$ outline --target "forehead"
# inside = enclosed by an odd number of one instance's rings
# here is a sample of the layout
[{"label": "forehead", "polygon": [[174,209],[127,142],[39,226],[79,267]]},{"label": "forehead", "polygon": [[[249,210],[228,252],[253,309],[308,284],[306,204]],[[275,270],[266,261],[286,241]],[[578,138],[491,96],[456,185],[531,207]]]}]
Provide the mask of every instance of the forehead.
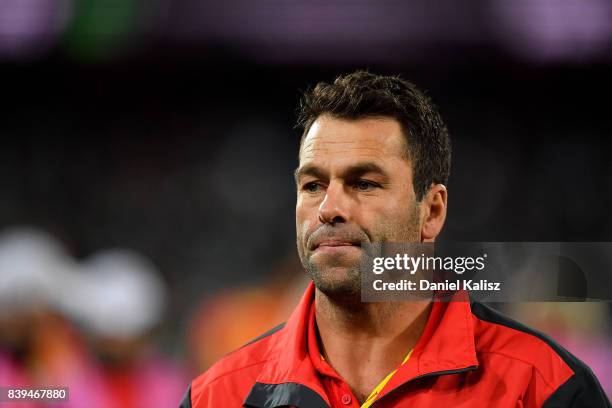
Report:
[{"label": "forehead", "polygon": [[392,118],[383,117],[363,118],[353,120],[337,118],[327,115],[322,115],[315,120],[305,136],[300,149],[300,164],[316,161],[327,161],[332,160],[336,162],[362,160],[374,161],[382,163],[389,160],[394,161],[398,159],[406,160],[405,155],[406,146],[402,129],[398,121]]}]

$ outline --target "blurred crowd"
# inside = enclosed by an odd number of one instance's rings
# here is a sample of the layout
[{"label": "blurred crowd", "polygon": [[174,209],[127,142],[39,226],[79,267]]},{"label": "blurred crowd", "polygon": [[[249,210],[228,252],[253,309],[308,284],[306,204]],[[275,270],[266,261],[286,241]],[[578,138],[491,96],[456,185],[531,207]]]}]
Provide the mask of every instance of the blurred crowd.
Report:
[{"label": "blurred crowd", "polygon": [[[122,249],[103,250],[78,263],[67,254],[58,241],[44,232],[31,228],[21,227],[3,231],[0,237],[0,384],[13,387],[57,386],[68,387],[69,402],[60,406],[70,407],[167,407],[176,405],[187,384],[188,373],[182,364],[162,355],[155,345],[155,328],[163,319],[167,294],[164,282],[150,261],[137,253]],[[27,407],[27,403],[19,402],[14,406]]]},{"label": "blurred crowd", "polygon": [[[307,284],[293,258],[281,261],[272,275],[276,277],[270,286],[229,289],[205,298],[194,313],[189,326],[181,336],[185,341],[178,353],[161,346],[160,333],[163,326],[171,317],[167,313],[169,291],[162,276],[150,260],[135,251],[117,248],[98,251],[79,262],[69,255],[59,240],[44,231],[29,227],[14,227],[0,231],[0,385],[15,387],[69,387],[68,402],[57,403],[61,407],[148,408],[177,406],[193,376],[209,367],[218,358],[286,319]],[[2,406],[27,408],[38,405],[19,402]]]}]

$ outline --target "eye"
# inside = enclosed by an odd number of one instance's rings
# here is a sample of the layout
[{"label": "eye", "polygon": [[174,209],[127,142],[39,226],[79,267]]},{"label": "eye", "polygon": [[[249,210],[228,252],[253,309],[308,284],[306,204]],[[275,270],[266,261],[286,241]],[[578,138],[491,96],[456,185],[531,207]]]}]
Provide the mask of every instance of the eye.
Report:
[{"label": "eye", "polygon": [[378,187],[379,186],[375,183],[365,180],[359,180],[355,183],[354,188],[359,191],[368,191],[374,188]]},{"label": "eye", "polygon": [[317,183],[313,182],[309,182],[304,185],[303,189],[311,193],[314,193],[318,191],[320,187],[321,186]]}]

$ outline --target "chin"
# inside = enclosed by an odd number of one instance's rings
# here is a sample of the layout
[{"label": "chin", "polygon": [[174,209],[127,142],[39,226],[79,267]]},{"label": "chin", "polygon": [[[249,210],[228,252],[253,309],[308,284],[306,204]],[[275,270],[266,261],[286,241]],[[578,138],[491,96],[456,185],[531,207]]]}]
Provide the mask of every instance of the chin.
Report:
[{"label": "chin", "polygon": [[330,267],[309,269],[309,273],[314,283],[315,287],[329,297],[336,298],[349,296],[352,297],[361,295],[361,280],[359,268],[351,267],[334,266]]}]

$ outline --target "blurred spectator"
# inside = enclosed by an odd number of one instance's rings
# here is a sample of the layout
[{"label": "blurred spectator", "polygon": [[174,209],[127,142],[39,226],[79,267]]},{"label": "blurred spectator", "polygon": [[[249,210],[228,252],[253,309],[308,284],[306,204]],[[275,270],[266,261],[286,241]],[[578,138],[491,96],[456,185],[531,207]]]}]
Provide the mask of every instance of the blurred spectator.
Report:
[{"label": "blurred spectator", "polygon": [[[162,320],[166,299],[166,287],[150,261],[134,253],[121,250],[105,251],[93,256],[79,268],[53,237],[37,229],[21,227],[3,231],[0,235],[0,382],[1,386],[22,387],[68,386],[69,401],[47,406],[105,408],[150,408],[174,406],[180,399],[188,381],[188,376],[177,363],[161,355],[155,346],[153,332]],[[36,405],[25,402],[14,404],[3,403],[2,406],[28,408]],[[72,326],[68,317],[77,322],[81,332]]]},{"label": "blurred spectator", "polygon": [[[44,232],[32,228],[20,227],[3,231],[0,235],[0,385],[15,387],[56,386],[70,386],[70,402],[60,406],[67,407],[79,407],[88,401],[83,398],[87,393],[81,380],[86,369],[87,354],[78,334],[61,313],[62,294],[74,271],[74,263],[56,240]],[[22,408],[32,406],[25,402],[13,405]],[[10,403],[2,403],[3,407],[12,407]]]},{"label": "blurred spectator", "polygon": [[162,355],[155,345],[154,330],[162,320],[166,303],[166,287],[158,272],[149,260],[133,252],[116,249],[97,253],[83,263],[77,291],[73,295],[68,307],[75,318],[82,326],[92,351],[100,362],[100,370],[88,380],[96,386],[91,397],[97,401],[103,401],[106,408],[150,408],[175,406],[184,392],[189,378],[177,362]]}]

